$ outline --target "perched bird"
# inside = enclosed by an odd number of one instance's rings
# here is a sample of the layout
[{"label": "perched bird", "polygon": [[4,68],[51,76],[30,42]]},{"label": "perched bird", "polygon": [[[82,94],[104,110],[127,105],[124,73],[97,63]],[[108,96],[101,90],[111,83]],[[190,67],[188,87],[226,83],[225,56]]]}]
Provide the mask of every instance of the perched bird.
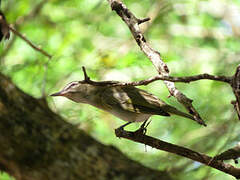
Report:
[{"label": "perched bird", "polygon": [[6,21],[6,19],[3,13],[0,11],[0,42],[1,42],[3,38],[8,39],[10,38],[10,34],[8,25]]},{"label": "perched bird", "polygon": [[167,104],[163,101],[159,99],[155,96],[145,91],[140,89],[133,86],[118,86],[96,85],[87,83],[84,81],[75,81],[68,84],[60,91],[51,95],[52,96],[63,96],[75,102],[80,103],[86,103],[108,112],[114,115],[123,120],[129,122],[119,128],[122,128],[129,124],[133,122],[141,122],[146,121],[153,115],[169,116],[173,114],[194,120],[194,118],[190,115],[180,111],[173,107]]}]

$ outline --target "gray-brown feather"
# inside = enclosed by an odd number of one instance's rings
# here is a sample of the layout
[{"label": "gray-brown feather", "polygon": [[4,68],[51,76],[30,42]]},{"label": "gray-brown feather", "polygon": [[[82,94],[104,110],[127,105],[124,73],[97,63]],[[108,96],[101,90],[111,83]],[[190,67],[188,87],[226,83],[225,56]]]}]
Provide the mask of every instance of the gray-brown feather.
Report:
[{"label": "gray-brown feather", "polygon": [[170,114],[163,110],[162,107],[167,105],[165,103],[153,95],[148,93],[147,92],[137,88],[129,86],[126,87],[118,87],[108,88],[103,92],[102,97],[102,101],[106,108],[112,108],[115,106],[119,106],[115,109],[121,109],[124,111],[126,111],[134,113],[138,113],[154,115],[170,116]]}]

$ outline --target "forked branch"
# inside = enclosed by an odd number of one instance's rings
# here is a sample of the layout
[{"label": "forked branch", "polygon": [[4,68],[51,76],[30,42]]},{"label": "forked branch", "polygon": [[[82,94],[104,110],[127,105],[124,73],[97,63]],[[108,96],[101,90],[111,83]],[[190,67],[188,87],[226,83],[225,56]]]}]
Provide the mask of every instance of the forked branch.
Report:
[{"label": "forked branch", "polygon": [[[155,50],[147,43],[145,38],[139,27],[139,19],[128,9],[124,3],[119,0],[108,0],[111,7],[122,19],[127,25],[132,34],[134,38],[141,50],[148,58],[152,63],[158,72],[158,74],[165,77],[169,76],[169,69],[167,65],[164,62],[159,52]],[[177,89],[174,83],[170,81],[165,80],[164,82],[168,89],[171,96],[174,96],[178,101],[180,103],[186,108],[189,113],[193,115],[194,119],[200,124],[206,126],[205,122],[202,119],[197,111],[193,106],[192,103],[193,101]],[[144,18],[147,20],[150,18]],[[140,23],[145,22],[144,20]]]}]

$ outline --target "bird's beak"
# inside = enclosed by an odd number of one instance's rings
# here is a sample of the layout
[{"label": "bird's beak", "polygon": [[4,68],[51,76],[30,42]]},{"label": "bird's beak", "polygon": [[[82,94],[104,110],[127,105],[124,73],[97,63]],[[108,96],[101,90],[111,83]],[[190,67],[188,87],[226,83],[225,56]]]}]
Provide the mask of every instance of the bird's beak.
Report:
[{"label": "bird's beak", "polygon": [[65,94],[61,91],[50,95],[51,96],[63,96]]}]

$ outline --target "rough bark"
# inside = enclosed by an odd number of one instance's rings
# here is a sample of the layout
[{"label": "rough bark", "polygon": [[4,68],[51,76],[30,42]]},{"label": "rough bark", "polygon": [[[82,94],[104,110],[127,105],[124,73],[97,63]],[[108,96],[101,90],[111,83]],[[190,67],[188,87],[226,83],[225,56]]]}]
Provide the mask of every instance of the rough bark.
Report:
[{"label": "rough bark", "polygon": [[49,180],[53,179],[64,180],[81,180],[102,179],[100,180],[111,179],[121,180],[128,179],[156,179],[169,180],[171,179],[166,172],[149,169],[134,161],[129,159],[117,149],[111,146],[104,145],[92,138],[83,131],[70,124],[65,121],[58,115],[51,111],[44,100],[38,100],[26,94],[19,89],[4,75],[0,74],[0,170],[7,172],[18,180]]}]

